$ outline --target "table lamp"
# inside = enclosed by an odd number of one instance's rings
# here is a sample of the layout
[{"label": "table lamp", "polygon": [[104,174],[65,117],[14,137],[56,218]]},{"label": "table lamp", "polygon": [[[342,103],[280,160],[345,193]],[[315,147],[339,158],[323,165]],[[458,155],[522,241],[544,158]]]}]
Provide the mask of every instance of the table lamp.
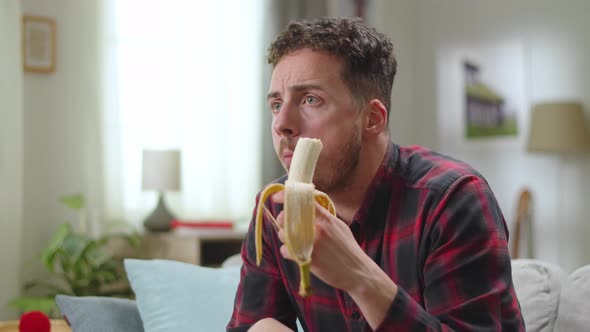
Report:
[{"label": "table lamp", "polygon": [[567,153],[587,151],[590,147],[590,135],[586,123],[582,106],[578,103],[574,102],[555,102],[538,104],[534,106],[531,120],[531,124],[527,150],[534,152]]},{"label": "table lamp", "polygon": [[[541,103],[534,106],[532,111],[528,141],[527,150],[531,152],[550,153],[556,154],[561,157],[569,154],[580,153],[590,150],[590,132],[586,123],[583,109],[581,104],[576,102],[567,101],[565,102],[553,102]],[[561,184],[561,180],[557,176],[557,192],[562,193],[559,188]],[[562,203],[560,201],[557,208],[558,218],[560,214],[559,210]],[[533,239],[532,234],[527,234],[530,242]],[[563,197],[559,193],[558,197]],[[531,227],[527,227],[530,231]]]},{"label": "table lamp", "polygon": [[152,213],[145,219],[144,226],[148,231],[155,232],[165,232],[170,230],[170,223],[175,217],[169,210],[165,204],[164,193],[167,191],[180,191],[180,151],[176,150],[143,150],[142,175],[142,190],[154,190],[158,192],[158,202],[156,207]]}]

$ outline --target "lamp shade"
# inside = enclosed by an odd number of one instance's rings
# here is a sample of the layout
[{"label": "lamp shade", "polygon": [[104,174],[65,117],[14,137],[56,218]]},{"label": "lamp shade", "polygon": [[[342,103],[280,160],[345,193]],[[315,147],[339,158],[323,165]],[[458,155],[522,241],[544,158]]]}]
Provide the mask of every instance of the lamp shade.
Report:
[{"label": "lamp shade", "polygon": [[579,103],[571,102],[561,102],[559,103],[544,103],[535,105],[532,112],[528,144],[527,150],[535,152],[552,152],[559,153],[580,152],[587,151],[590,147],[590,132],[586,124],[583,108]]},{"label": "lamp shade", "polygon": [[143,150],[142,175],[142,189],[145,190],[170,191],[176,191],[180,190],[180,151],[176,150]]}]

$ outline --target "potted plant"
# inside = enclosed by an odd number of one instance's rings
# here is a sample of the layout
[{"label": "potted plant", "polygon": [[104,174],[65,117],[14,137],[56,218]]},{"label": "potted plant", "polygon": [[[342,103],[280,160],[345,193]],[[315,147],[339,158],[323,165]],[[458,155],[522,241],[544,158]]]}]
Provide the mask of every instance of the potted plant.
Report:
[{"label": "potted plant", "polygon": [[79,213],[79,230],[75,231],[71,223],[65,222],[58,228],[49,244],[41,253],[39,259],[49,275],[42,278],[26,282],[23,287],[24,296],[13,299],[9,304],[23,312],[34,311],[41,311],[52,317],[57,317],[59,313],[54,301],[55,295],[60,294],[79,296],[111,296],[130,297],[132,293],[126,278],[121,259],[114,258],[107,248],[108,242],[117,238],[125,239],[134,249],[139,246],[140,237],[136,231],[130,230],[129,225],[123,222],[111,223],[111,226],[126,226],[128,230],[116,232],[109,231],[97,238],[93,238],[87,234],[85,199],[83,195],[78,194],[60,198],[61,203]]}]

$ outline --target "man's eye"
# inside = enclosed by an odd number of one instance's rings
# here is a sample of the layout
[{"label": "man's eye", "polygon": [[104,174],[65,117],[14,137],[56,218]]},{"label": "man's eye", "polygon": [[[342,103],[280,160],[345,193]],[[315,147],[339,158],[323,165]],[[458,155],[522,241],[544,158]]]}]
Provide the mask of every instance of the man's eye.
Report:
[{"label": "man's eye", "polygon": [[271,110],[274,114],[275,113],[280,110],[281,104],[280,102],[274,102],[270,104],[271,108]]},{"label": "man's eye", "polygon": [[306,96],[305,99],[305,103],[311,105],[312,105],[316,104],[320,102],[319,98],[318,98],[314,96]]}]

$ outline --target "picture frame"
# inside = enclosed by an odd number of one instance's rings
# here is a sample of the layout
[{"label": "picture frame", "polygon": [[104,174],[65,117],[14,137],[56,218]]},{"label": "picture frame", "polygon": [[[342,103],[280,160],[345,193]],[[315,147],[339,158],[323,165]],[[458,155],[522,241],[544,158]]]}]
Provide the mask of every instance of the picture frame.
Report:
[{"label": "picture frame", "polygon": [[22,58],[23,68],[25,72],[43,73],[51,73],[55,71],[56,63],[56,45],[57,33],[56,22],[54,18],[40,16],[24,15],[22,18]]},{"label": "picture frame", "polygon": [[[437,76],[436,90],[437,98],[438,149],[446,154],[457,156],[465,156],[483,151],[487,153],[504,153],[522,151],[526,144],[526,135],[529,115],[528,86],[528,67],[526,46],[521,40],[513,39],[496,40],[492,39],[473,42],[451,43],[438,49],[436,58]],[[472,65],[478,67],[479,71],[475,81],[482,83],[503,98],[507,109],[505,114],[510,114],[510,128],[496,128],[487,124],[487,133],[469,133],[472,122],[469,118],[470,109],[468,88],[471,80],[467,72]]]}]

